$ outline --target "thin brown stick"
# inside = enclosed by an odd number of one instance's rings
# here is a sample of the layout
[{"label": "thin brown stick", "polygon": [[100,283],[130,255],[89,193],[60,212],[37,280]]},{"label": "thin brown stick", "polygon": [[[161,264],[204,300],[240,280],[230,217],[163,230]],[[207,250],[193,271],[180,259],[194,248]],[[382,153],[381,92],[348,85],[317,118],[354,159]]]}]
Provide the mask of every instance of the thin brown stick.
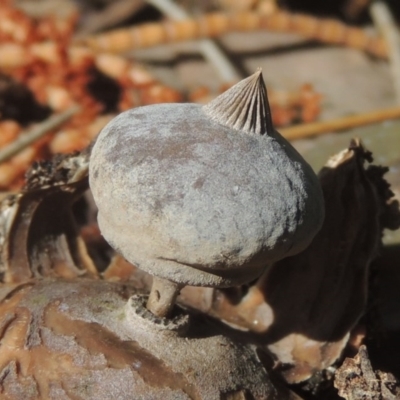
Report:
[{"label": "thin brown stick", "polygon": [[280,129],[280,133],[288,140],[292,140],[315,136],[330,132],[334,132],[346,130],[360,126],[382,122],[388,120],[400,118],[400,107],[396,107],[354,115],[331,120],[298,125],[296,126]]},{"label": "thin brown stick", "polygon": [[[216,37],[226,33],[238,31],[242,32],[249,31],[265,30],[275,32],[285,32],[297,34],[306,38],[324,43],[346,46],[362,50],[377,57],[388,58],[388,49],[385,40],[379,37],[370,35],[362,29],[351,27],[335,20],[317,18],[301,14],[295,14],[281,11],[270,14],[250,12],[226,13],[210,13],[195,19],[185,19],[181,21],[167,21],[159,23],[144,24],[127,29],[113,30],[107,33],[76,39],[74,44],[69,47],[68,51],[71,55],[84,52],[88,55],[92,52],[101,53],[108,52],[117,53],[169,43],[195,39]],[[0,68],[13,68],[29,63],[31,55],[48,54],[48,43],[44,42],[27,48],[19,43],[10,43],[0,44]]]},{"label": "thin brown stick", "polygon": [[6,161],[33,143],[45,135],[49,133],[60,125],[67,121],[75,114],[80,110],[80,106],[75,106],[59,114],[52,116],[27,133],[23,133],[14,141],[7,146],[0,150],[0,163]]},{"label": "thin brown stick", "polygon": [[241,32],[261,30],[294,33],[309,39],[331,44],[342,45],[363,50],[375,56],[386,58],[388,54],[387,45],[382,38],[370,35],[363,29],[352,27],[333,19],[323,19],[301,14],[280,11],[270,14],[266,14],[248,11],[233,13],[226,13],[220,12],[205,14],[195,19],[190,18],[179,21],[169,21],[145,24],[127,29],[120,29],[87,38],[84,43],[96,51],[121,52],[163,44],[209,37],[216,37],[231,32]]}]

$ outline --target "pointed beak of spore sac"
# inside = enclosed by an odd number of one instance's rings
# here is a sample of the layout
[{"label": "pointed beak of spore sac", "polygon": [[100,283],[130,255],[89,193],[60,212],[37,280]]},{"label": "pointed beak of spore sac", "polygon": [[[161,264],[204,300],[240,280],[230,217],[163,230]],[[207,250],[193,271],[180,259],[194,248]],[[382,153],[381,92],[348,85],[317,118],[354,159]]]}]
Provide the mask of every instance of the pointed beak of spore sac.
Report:
[{"label": "pointed beak of spore sac", "polygon": [[270,108],[268,101],[266,87],[263,78],[261,68],[259,68],[254,74],[238,83],[220,95],[212,101],[203,107],[203,110],[208,117],[214,121],[235,130],[251,134],[265,135],[273,133],[273,127]]}]

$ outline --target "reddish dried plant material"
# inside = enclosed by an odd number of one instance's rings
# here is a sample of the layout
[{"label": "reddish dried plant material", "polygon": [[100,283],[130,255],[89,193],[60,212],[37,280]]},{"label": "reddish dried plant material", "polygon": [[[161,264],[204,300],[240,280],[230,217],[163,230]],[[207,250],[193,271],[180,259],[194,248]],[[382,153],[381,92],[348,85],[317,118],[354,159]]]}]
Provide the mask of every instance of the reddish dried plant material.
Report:
[{"label": "reddish dried plant material", "polygon": [[21,129],[20,125],[16,122],[12,120],[2,120],[4,121],[0,121],[0,148],[1,148],[10,143],[17,138],[21,130]]},{"label": "reddish dried plant material", "polygon": [[299,90],[294,92],[284,91],[278,91],[270,90],[269,92],[271,108],[274,124],[277,126],[287,126],[294,122],[302,122],[306,123],[315,121],[318,117],[320,115],[322,95],[316,92],[311,84],[304,84]]},{"label": "reddish dried plant material", "polygon": [[70,43],[76,27],[79,17],[78,13],[72,13],[64,18],[58,18],[51,15],[42,17],[38,22],[36,30],[37,37],[36,41],[44,41],[50,39],[58,43],[64,43],[65,45],[64,49],[67,50],[67,45]]},{"label": "reddish dried plant material", "polygon": [[[80,134],[70,134],[64,141],[57,137],[57,144],[53,147],[49,139],[38,142],[32,148],[36,149],[38,155],[49,155],[55,150],[59,152],[68,152],[81,149],[87,146],[91,139],[85,136],[86,126],[95,120],[102,111],[103,107],[96,99],[91,96],[87,89],[87,85],[91,78],[91,70],[94,64],[93,57],[83,57],[78,64],[72,61],[68,52],[68,48],[75,25],[76,15],[66,19],[47,17],[37,20],[30,19],[21,11],[14,9],[10,3],[3,6],[4,10],[5,26],[9,23],[21,24],[21,29],[25,29],[27,37],[24,43],[27,47],[27,53],[32,49],[33,53],[27,54],[28,58],[27,63],[21,67],[13,69],[12,75],[32,91],[36,99],[43,104],[49,105],[55,111],[62,111],[78,103],[82,108],[81,112],[70,121],[69,126],[73,131],[77,133],[77,127],[81,128]],[[3,182],[2,187],[7,187],[23,174],[29,164],[23,163]],[[42,53],[35,53],[35,46],[39,43],[46,43]],[[17,41],[16,37],[8,37],[9,41]]]},{"label": "reddish dried plant material", "polygon": [[321,105],[322,95],[315,92],[311,84],[306,84],[301,87],[300,92],[299,100],[298,104],[300,109],[300,121],[307,123],[315,121],[319,115],[321,110]]},{"label": "reddish dried plant material", "polygon": [[[72,36],[75,30],[77,14],[64,18],[48,16],[38,19],[32,19],[13,6],[11,0],[1,3],[2,23],[0,27],[0,66],[6,73],[32,92],[36,100],[43,106],[48,106],[55,112],[63,111],[78,103],[82,110],[52,136],[45,141],[41,141],[41,147],[36,149],[40,155],[48,156],[55,153],[66,153],[85,148],[102,128],[99,124],[102,113],[116,113],[136,106],[161,102],[182,101],[181,93],[158,83],[142,66],[119,56],[103,54],[97,55],[87,48],[74,46],[72,42]],[[0,186],[5,189],[12,187],[18,187],[24,182],[20,178],[26,168],[25,163],[13,171],[10,164],[3,164],[0,173]],[[116,89],[112,99],[110,85],[105,86],[105,79],[100,78],[102,73]]]},{"label": "reddish dried plant material", "polygon": [[159,84],[160,85],[152,85],[151,87],[143,89],[140,94],[141,102],[144,105],[148,105],[160,103],[170,103],[182,101],[183,99],[182,95],[177,91],[171,88],[168,88],[163,85]]},{"label": "reddish dried plant material", "polygon": [[13,7],[11,0],[3,0],[1,6],[1,14],[2,22],[0,26],[0,42],[11,42],[26,43],[32,40],[32,37],[35,36],[35,25],[32,19],[25,15],[22,11],[17,9]]},{"label": "reddish dried plant material", "polygon": [[41,41],[52,40],[59,42],[65,41],[65,43],[69,42],[74,32],[78,15],[72,14],[63,19],[52,16],[46,16],[39,19],[34,19],[25,14],[24,12],[13,5],[13,1],[5,0],[1,2],[2,22],[0,29],[0,41],[3,43],[7,41],[24,44],[30,44]]},{"label": "reddish dried plant material", "polygon": [[202,86],[193,90],[189,93],[188,98],[190,102],[194,102],[204,104],[208,103],[211,99],[211,93],[210,89],[204,86]]},{"label": "reddish dried plant material", "polygon": [[[31,163],[40,153],[42,145],[39,141],[36,145],[26,149],[6,162],[0,163],[0,190],[10,190],[21,186],[21,182],[23,179],[24,173]],[[21,131],[21,127],[14,121],[6,120],[4,121],[0,121],[0,148],[1,148],[7,145],[17,138]]]}]

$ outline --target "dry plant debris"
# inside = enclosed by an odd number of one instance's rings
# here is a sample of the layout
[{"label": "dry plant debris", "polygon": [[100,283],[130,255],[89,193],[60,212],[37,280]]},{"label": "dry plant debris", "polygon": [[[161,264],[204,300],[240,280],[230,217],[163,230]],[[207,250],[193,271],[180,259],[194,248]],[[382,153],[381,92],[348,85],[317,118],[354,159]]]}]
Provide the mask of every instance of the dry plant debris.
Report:
[{"label": "dry plant debris", "polygon": [[9,162],[0,165],[0,188],[5,189],[19,188],[22,183],[22,177],[28,166],[34,159],[43,158],[56,153],[67,153],[85,148],[94,138],[114,113],[142,104],[179,101],[183,98],[180,93],[159,83],[141,66],[124,58],[105,54],[96,55],[84,48],[72,48],[71,42],[76,22],[76,15],[65,19],[48,16],[35,21],[14,7],[11,1],[0,4],[2,23],[0,29],[0,70],[1,74],[0,99],[0,131],[2,139],[2,146],[9,144],[21,134],[23,125],[46,118],[52,112],[60,112],[79,104],[81,111],[59,130],[55,131],[18,155]]},{"label": "dry plant debris", "polygon": [[400,398],[400,384],[392,374],[373,369],[368,354],[366,346],[362,345],[359,349],[358,354],[353,358],[346,358],[335,374],[335,386],[338,390],[341,397],[347,400],[354,400],[358,399],[369,400],[395,400]]},{"label": "dry plant debris", "polygon": [[[34,164],[27,174],[27,183],[20,193],[5,196],[1,203],[0,260],[0,269],[3,281],[9,283],[26,282],[33,278],[38,278],[44,276],[55,276],[69,278],[85,275],[97,276],[97,271],[86,250],[84,242],[79,235],[71,214],[71,206],[82,194],[87,188],[88,153],[80,155],[58,156],[51,161],[46,161]],[[54,218],[50,217],[51,213],[55,213]]]},{"label": "dry plant debris", "polygon": [[307,15],[280,10],[270,13],[263,13],[252,11],[245,11],[229,13],[217,12],[205,14],[195,19],[191,18],[180,21],[169,21],[157,23],[150,23],[128,29],[121,29],[93,36],[81,41],[97,52],[105,51],[119,53],[130,50],[149,47],[157,45],[179,41],[213,37],[232,32],[244,32],[260,30],[294,33],[309,39],[331,44],[343,45],[365,51],[376,57],[387,58],[388,54],[387,46],[384,40],[378,36],[369,34],[365,30],[350,26],[333,19],[322,19]]},{"label": "dry plant debris", "polygon": [[337,132],[347,130],[352,128],[390,120],[400,118],[400,107],[395,107],[363,113],[356,115],[346,116],[332,120],[317,122],[313,122],[296,125],[280,129],[283,136],[289,140],[294,140],[319,135],[325,132]]}]

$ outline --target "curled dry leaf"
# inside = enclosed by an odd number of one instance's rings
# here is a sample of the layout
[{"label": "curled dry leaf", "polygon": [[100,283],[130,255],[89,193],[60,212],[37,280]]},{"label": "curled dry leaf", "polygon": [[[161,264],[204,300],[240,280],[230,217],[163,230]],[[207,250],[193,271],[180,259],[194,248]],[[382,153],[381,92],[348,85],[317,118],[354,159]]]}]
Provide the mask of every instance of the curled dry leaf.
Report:
[{"label": "curled dry leaf", "polygon": [[0,264],[4,282],[9,283],[25,282],[32,278],[51,276],[59,276],[67,278],[75,277],[86,273],[95,276],[97,272],[91,260],[87,255],[84,243],[78,234],[71,212],[71,205],[88,187],[87,179],[88,153],[63,156],[58,156],[54,160],[34,164],[28,172],[26,185],[22,192],[6,196],[0,204]]},{"label": "curled dry leaf", "polygon": [[357,141],[353,141],[350,147],[330,159],[319,175],[325,199],[326,217],[322,228],[308,248],[300,254],[282,260],[276,263],[252,286],[245,291],[241,289],[222,291],[198,288],[185,288],[182,292],[181,301],[238,327],[259,333],[261,342],[274,354],[279,364],[284,366],[282,373],[287,381],[292,383],[304,381],[315,373],[332,365],[339,357],[348,340],[349,333],[364,311],[367,295],[367,283],[369,266],[380,248],[383,228],[396,229],[400,226],[398,202],[391,201],[393,194],[383,176],[387,169],[375,166],[365,167],[365,163],[373,161],[370,153]]}]

